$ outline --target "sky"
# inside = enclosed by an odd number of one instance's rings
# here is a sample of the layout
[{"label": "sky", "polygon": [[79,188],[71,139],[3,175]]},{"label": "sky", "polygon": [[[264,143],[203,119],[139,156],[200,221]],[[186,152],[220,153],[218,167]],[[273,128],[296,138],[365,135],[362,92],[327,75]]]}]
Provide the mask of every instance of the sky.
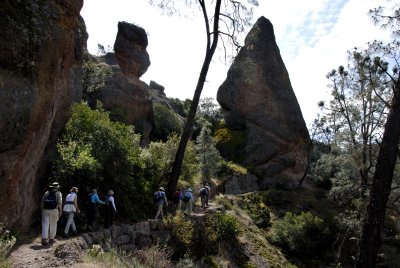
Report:
[{"label": "sky", "polygon": [[[389,40],[391,34],[374,25],[368,15],[368,11],[381,5],[388,6],[387,0],[259,0],[260,5],[255,9],[253,23],[261,16],[267,17],[273,25],[277,44],[289,75],[293,88],[308,128],[317,116],[318,110],[317,102],[330,98],[326,74],[340,65],[347,65],[346,51],[366,47],[367,42],[375,40]],[[117,25],[120,20],[135,24],[145,29],[148,35],[148,45],[147,50],[150,56],[151,64],[147,71],[140,79],[148,84],[152,80],[164,86],[167,97],[183,99],[192,98],[205,54],[205,37],[204,22],[196,8],[185,16],[167,16],[162,14],[161,10],[150,5],[148,0],[85,0],[81,13],[85,21],[89,36],[88,49],[91,54],[97,55],[97,44],[101,44],[105,47],[113,46],[117,32]],[[201,98],[208,97],[216,98],[218,87],[224,82],[230,63],[223,60],[222,50],[218,49],[214,57]]]}]

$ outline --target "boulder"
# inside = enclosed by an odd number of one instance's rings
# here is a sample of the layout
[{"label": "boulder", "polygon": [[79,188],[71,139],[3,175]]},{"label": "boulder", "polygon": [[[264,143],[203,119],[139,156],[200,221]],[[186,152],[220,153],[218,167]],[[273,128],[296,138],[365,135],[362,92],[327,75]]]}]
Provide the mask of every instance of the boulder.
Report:
[{"label": "boulder", "polygon": [[43,193],[39,180],[40,174],[46,164],[45,157],[46,148],[51,148],[59,132],[66,122],[69,116],[71,103],[80,99],[81,94],[80,79],[80,65],[86,46],[87,35],[84,22],[79,13],[83,5],[83,0],[71,1],[32,0],[30,1],[4,1],[0,10],[0,167],[0,221],[20,231],[26,229],[31,225],[34,213],[38,208],[41,197]]},{"label": "boulder", "polygon": [[116,38],[114,45],[114,49],[117,61],[121,69],[124,74],[130,74],[137,77],[141,77],[147,70],[150,65],[150,61],[149,56],[146,50],[148,43],[147,35],[144,29],[136,25],[125,22],[118,22],[118,30]]},{"label": "boulder", "polygon": [[[242,148],[243,154],[242,163],[258,177],[258,181],[252,180],[250,188],[254,189],[254,183],[257,182],[259,188],[264,188],[276,181],[285,181],[290,184],[299,182],[307,167],[307,154],[310,141],[309,135],[298,103],[290,82],[289,76],[276,43],[272,23],[267,19],[261,16],[246,37],[244,44],[229,70],[226,79],[217,91],[217,99],[223,110],[225,120],[228,128],[233,131],[243,131],[246,137]],[[243,192],[237,188],[237,182],[234,192]]]}]

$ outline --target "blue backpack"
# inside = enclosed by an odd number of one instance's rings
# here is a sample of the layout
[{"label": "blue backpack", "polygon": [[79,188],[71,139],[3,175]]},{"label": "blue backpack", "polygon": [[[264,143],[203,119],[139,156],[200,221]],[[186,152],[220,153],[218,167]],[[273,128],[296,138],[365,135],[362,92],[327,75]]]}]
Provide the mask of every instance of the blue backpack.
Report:
[{"label": "blue backpack", "polygon": [[159,192],[155,192],[153,196],[154,202],[157,202],[162,200],[164,196],[164,193],[161,191],[157,191]]}]

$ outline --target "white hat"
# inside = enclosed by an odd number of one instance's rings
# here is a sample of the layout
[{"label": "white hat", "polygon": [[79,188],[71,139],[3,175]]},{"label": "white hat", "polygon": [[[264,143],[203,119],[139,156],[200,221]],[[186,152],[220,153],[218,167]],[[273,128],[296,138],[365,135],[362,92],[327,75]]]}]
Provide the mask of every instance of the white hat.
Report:
[{"label": "white hat", "polygon": [[189,187],[187,190],[187,191],[192,192],[192,189]]},{"label": "white hat", "polygon": [[60,187],[58,182],[53,182],[50,186],[50,188],[59,188]]},{"label": "white hat", "polygon": [[113,195],[114,194],[113,190],[109,190],[108,193],[108,195]]},{"label": "white hat", "polygon": [[159,190],[160,191],[165,191],[164,187],[160,187]]}]

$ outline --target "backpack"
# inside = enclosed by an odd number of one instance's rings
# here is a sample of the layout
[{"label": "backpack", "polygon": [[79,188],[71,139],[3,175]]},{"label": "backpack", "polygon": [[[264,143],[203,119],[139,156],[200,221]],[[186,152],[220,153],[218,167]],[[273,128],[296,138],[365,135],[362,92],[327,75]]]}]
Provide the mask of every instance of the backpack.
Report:
[{"label": "backpack", "polygon": [[[190,194],[192,193],[190,192],[187,192],[183,198],[184,199],[182,199],[184,203],[185,201],[185,203],[189,201],[191,198]],[[190,193],[189,195],[188,193],[189,193]]]},{"label": "backpack", "polygon": [[49,191],[48,195],[44,198],[44,209],[53,209],[57,208],[58,203],[57,201],[56,192],[54,191]]},{"label": "backpack", "polygon": [[175,191],[172,196],[172,199],[173,203],[179,203],[180,192],[179,191]]},{"label": "backpack", "polygon": [[204,186],[203,188],[201,188],[199,192],[201,196],[206,196],[207,194],[207,190]]},{"label": "backpack", "polygon": [[112,196],[108,195],[105,197],[105,204],[106,206],[110,206],[111,205],[110,198]]},{"label": "backpack", "polygon": [[155,192],[153,196],[154,201],[157,202],[162,200],[163,198],[163,192],[159,191],[157,192]]}]

